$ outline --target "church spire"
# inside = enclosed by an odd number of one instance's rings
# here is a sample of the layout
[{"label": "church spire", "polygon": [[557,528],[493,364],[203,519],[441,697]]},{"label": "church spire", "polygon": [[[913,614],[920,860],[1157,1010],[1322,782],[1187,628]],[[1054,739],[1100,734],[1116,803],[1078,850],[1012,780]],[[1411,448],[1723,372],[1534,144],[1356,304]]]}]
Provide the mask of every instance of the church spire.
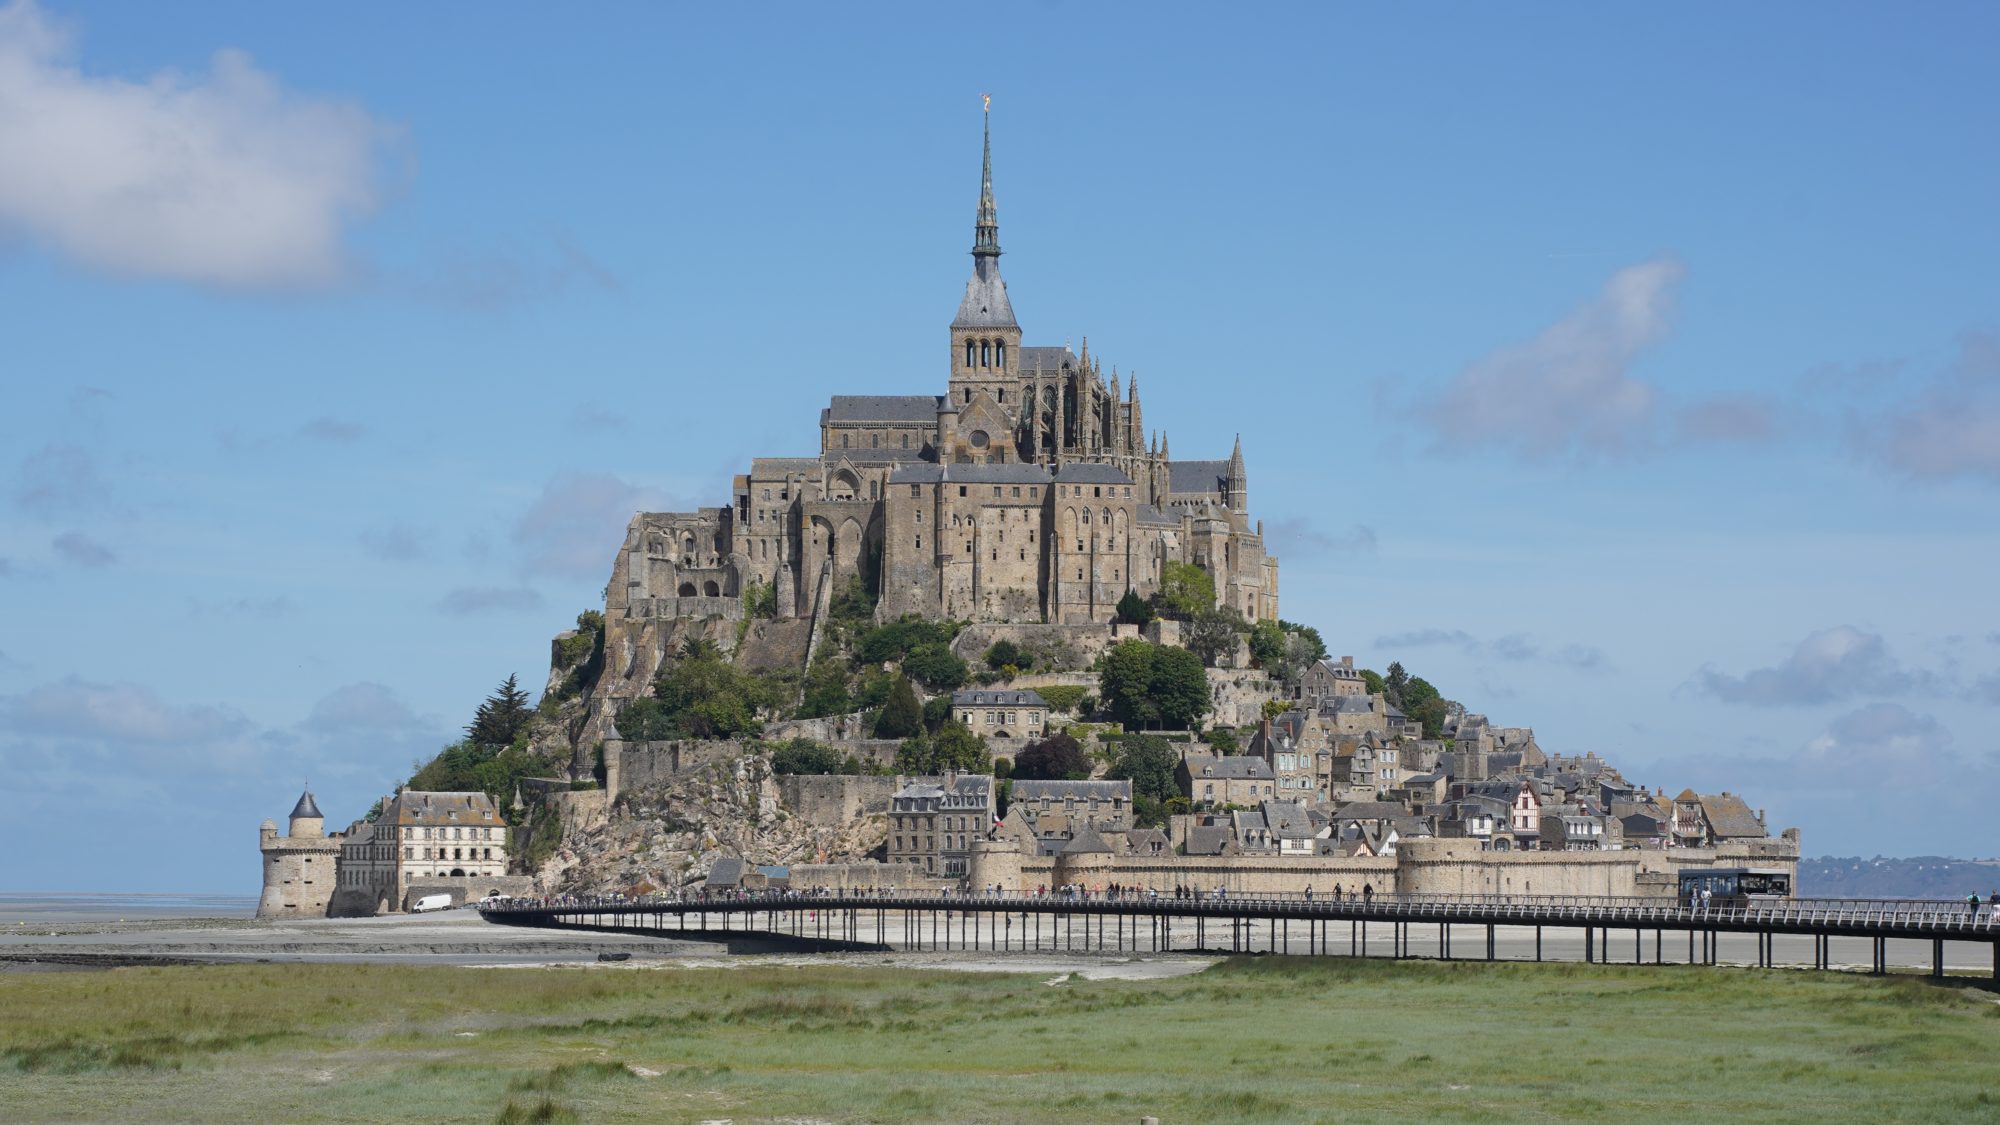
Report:
[{"label": "church spire", "polygon": [[992,169],[990,135],[990,95],[983,94],[983,153],[981,187],[975,226],[975,245],[972,253],[977,257],[998,257],[1002,252],[998,243],[998,222],[992,182]]},{"label": "church spire", "polygon": [[[1014,334],[1007,342],[1008,349],[1019,350],[1018,326],[1000,274],[997,211],[993,196],[990,133],[990,97],[982,95],[989,104],[983,130],[982,182],[975,227],[974,270],[952,328],[1009,329]],[[962,368],[954,362],[954,378],[962,378],[973,369],[996,372],[1015,371],[1011,361],[988,352],[984,365],[979,362],[977,349],[982,342],[990,348],[997,341],[983,334],[970,341],[975,350]],[[963,351],[968,342],[961,334],[954,337],[954,356]]]}]

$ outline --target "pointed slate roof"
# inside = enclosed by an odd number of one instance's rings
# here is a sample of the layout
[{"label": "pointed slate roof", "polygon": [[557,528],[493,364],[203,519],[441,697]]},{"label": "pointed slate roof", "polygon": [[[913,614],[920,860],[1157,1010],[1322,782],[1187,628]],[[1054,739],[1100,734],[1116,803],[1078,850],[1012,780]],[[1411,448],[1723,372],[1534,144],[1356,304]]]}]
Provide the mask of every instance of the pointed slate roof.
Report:
[{"label": "pointed slate roof", "polygon": [[311,792],[308,790],[303,792],[290,815],[290,819],[307,818],[325,819],[318,808]]}]

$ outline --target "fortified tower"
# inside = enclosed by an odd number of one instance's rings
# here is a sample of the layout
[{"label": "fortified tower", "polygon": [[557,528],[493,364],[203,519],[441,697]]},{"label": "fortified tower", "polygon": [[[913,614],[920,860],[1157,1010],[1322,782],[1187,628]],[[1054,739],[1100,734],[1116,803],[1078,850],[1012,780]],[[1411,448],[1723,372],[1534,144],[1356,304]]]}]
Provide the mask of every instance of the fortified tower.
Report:
[{"label": "fortified tower", "polygon": [[323,817],[309,789],[302,793],[289,818],[288,835],[280,837],[274,822],[266,818],[259,830],[263,883],[257,918],[325,917],[337,884],[337,862],[343,842],[342,834],[325,835]]}]

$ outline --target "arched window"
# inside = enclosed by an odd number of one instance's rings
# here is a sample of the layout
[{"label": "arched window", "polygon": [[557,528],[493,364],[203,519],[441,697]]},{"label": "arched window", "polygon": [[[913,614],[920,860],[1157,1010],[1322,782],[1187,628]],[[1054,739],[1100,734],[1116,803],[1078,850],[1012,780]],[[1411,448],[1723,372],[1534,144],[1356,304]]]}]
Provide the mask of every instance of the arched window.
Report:
[{"label": "arched window", "polygon": [[972,340],[967,339],[965,343],[965,366],[969,369],[974,367],[975,345]]},{"label": "arched window", "polygon": [[1001,368],[1006,367],[1005,343],[1004,341],[995,343],[995,362],[994,366]]},{"label": "arched window", "polygon": [[990,356],[991,350],[990,343],[986,341],[980,342],[980,365],[982,368],[990,366]]},{"label": "arched window", "polygon": [[705,596],[714,597],[719,596],[720,592],[718,584],[714,580],[710,580],[704,583],[703,592]]},{"label": "arched window", "polygon": [[693,597],[697,595],[697,589],[693,583],[682,583],[679,587],[678,592],[678,596],[683,597]]}]

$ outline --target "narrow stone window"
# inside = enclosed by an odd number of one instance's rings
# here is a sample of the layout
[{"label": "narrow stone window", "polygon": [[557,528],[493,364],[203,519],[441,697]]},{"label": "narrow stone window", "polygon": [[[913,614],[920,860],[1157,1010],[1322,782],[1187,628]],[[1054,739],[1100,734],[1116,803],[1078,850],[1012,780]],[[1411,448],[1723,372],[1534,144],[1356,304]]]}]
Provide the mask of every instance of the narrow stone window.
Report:
[{"label": "narrow stone window", "polygon": [[[1003,369],[1006,365],[1006,344],[1002,341],[995,344],[995,366]],[[1000,401],[1004,402],[1004,390],[1000,392]]]},{"label": "narrow stone window", "polygon": [[990,342],[982,341],[980,345],[980,366],[983,368],[990,367]]},{"label": "narrow stone window", "polygon": [[969,339],[965,343],[965,366],[969,369],[974,367],[974,342]]}]

